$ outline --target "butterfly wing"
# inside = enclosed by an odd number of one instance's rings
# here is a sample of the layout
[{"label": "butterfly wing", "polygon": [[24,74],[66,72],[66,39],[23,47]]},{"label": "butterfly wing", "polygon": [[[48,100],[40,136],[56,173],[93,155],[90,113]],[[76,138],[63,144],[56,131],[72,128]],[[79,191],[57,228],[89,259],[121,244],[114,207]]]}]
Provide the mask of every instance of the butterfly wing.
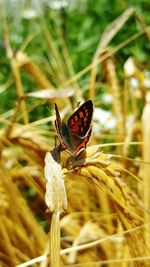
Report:
[{"label": "butterfly wing", "polygon": [[58,108],[55,102],[55,112],[56,116],[55,125],[57,132],[57,134],[60,134],[60,129],[62,122],[61,123],[61,118],[59,113]]},{"label": "butterfly wing", "polygon": [[61,118],[59,113],[58,108],[55,102],[55,111],[56,115],[55,126],[57,133],[58,138],[60,142],[62,148],[63,147],[65,149],[66,149],[66,145],[64,140],[63,139],[61,132],[62,123]]},{"label": "butterfly wing", "polygon": [[92,128],[91,124],[92,120],[93,110],[93,104],[91,100],[88,100],[75,111],[68,120],[67,123],[68,124],[62,123],[60,115],[56,104],[55,103],[55,108],[56,116],[55,125],[57,132],[58,137],[62,147],[67,150],[69,154],[73,155],[73,156],[77,154],[81,149],[86,148],[86,146],[89,140],[91,134]]},{"label": "butterfly wing", "polygon": [[92,117],[93,113],[93,104],[91,100],[89,100],[84,103],[72,114],[68,120],[67,124],[71,131],[72,135],[79,137],[81,139],[85,137],[87,135],[91,128]]},{"label": "butterfly wing", "polygon": [[[63,149],[67,150],[69,154],[74,155],[74,151],[76,147],[76,142],[73,141],[71,137],[72,137],[72,134],[70,134],[70,130],[67,124],[63,123],[61,120],[61,119],[57,105],[55,103],[55,113],[56,115],[55,126],[57,133],[58,138],[60,142],[61,149]],[[75,148],[74,146],[75,144]]]},{"label": "butterfly wing", "polygon": [[83,138],[82,139],[78,137],[75,138],[76,142],[76,147],[74,151],[74,154],[78,154],[78,153],[81,149],[85,149],[87,144],[89,141],[91,135],[92,127],[91,127],[86,136]]}]

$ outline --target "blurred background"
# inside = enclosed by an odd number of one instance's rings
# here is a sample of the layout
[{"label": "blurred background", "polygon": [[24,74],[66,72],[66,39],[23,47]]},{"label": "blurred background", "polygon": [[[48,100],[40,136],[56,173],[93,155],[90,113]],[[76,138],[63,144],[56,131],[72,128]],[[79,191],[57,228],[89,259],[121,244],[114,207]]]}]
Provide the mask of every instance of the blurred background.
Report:
[{"label": "blurred background", "polygon": [[[120,208],[115,203],[120,200],[109,192],[110,180],[105,188],[98,188],[93,184],[86,182],[79,177],[66,175],[65,180],[68,199],[68,208],[60,220],[61,232],[61,249],[87,243],[101,238],[108,237],[107,242],[74,254],[63,255],[61,259],[63,266],[91,266],[117,266],[108,261],[114,259],[118,260],[118,266],[149,266],[144,258],[142,263],[136,260],[129,263],[127,259],[136,257],[149,257],[150,253],[142,252],[138,249],[140,241],[148,244],[143,246],[143,251],[149,244],[149,231],[145,230],[131,240],[120,237],[111,240],[109,236],[149,223],[150,193],[150,181],[149,177],[150,165],[150,128],[149,124],[150,108],[150,62],[149,58],[150,48],[150,0],[133,0],[129,1],[91,0],[0,0],[0,7],[0,123],[0,201],[1,213],[0,217],[1,247],[0,258],[1,266],[15,266],[47,252],[48,233],[51,221],[50,216],[46,213],[45,194],[44,161],[45,153],[55,148],[56,131],[54,125],[55,116],[54,109],[54,102],[58,105],[62,120],[66,120],[80,104],[91,98],[94,104],[93,127],[89,147],[96,156],[95,147],[105,154],[111,156],[111,162],[115,167],[115,171],[119,172],[121,181],[127,188],[123,196],[125,203],[131,198],[127,205],[131,213],[129,217],[123,213],[128,223],[124,223],[120,215]],[[66,164],[67,152],[62,154],[62,167],[72,172]],[[137,253],[130,252],[130,245],[136,247]],[[139,218],[134,217],[132,211],[134,205],[134,212],[136,208]],[[107,165],[104,170],[108,176]],[[36,266],[49,266],[45,264]]]}]

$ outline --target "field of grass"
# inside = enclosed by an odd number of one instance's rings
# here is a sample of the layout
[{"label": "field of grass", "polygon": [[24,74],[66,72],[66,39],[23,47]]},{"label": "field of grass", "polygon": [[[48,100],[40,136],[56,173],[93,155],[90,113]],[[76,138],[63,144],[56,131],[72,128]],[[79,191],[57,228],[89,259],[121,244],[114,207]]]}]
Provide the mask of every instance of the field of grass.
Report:
[{"label": "field of grass", "polygon": [[[45,10],[38,7],[36,17],[33,8],[25,9],[26,0],[23,8],[21,1],[13,5],[11,1],[1,1],[1,35],[0,112],[0,197],[0,267],[50,266],[55,267],[65,266],[76,267],[141,267],[150,266],[150,116],[150,68],[148,56],[148,51],[150,44],[150,33],[148,25],[135,7],[127,8],[104,27],[101,34],[92,27],[90,38],[75,32],[76,38],[72,34],[66,36],[65,22],[67,16],[63,7],[60,12],[52,10],[48,12],[45,4]],[[60,151],[59,142],[54,122],[56,118],[54,104],[57,103],[61,118],[65,123],[70,115],[88,99],[92,100],[94,108],[92,120],[92,133],[86,149],[74,156],[70,155],[66,150]],[[69,45],[69,37],[78,42]]]}]

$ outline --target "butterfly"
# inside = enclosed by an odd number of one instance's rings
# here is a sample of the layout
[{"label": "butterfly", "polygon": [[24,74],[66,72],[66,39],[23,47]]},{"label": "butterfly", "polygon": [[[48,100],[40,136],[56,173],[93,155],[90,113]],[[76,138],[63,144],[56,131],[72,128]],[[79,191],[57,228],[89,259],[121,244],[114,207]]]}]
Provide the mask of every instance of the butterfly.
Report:
[{"label": "butterfly", "polygon": [[58,109],[56,104],[55,103],[55,108],[56,116],[55,125],[57,133],[58,138],[60,142],[60,145],[62,149],[67,151],[70,155],[75,156],[82,150],[80,149],[85,149],[91,135],[92,127],[92,126],[93,104],[91,100],[88,100],[79,107],[69,118],[67,122],[67,123],[62,122],[61,119]]}]

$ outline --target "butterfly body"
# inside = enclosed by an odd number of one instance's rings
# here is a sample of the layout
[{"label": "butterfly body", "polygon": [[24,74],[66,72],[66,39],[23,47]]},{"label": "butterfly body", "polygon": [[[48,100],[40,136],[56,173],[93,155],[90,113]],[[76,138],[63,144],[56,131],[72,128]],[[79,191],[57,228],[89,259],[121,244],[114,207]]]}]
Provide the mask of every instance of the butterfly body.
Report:
[{"label": "butterfly body", "polygon": [[74,156],[78,154],[81,149],[86,148],[86,146],[89,140],[91,134],[92,126],[91,126],[93,110],[93,105],[91,100],[88,100],[77,109],[70,117],[67,122],[68,123],[61,122],[61,120],[59,112],[56,103],[55,106],[56,116],[55,125],[57,132],[58,137],[61,145],[68,153]]}]

